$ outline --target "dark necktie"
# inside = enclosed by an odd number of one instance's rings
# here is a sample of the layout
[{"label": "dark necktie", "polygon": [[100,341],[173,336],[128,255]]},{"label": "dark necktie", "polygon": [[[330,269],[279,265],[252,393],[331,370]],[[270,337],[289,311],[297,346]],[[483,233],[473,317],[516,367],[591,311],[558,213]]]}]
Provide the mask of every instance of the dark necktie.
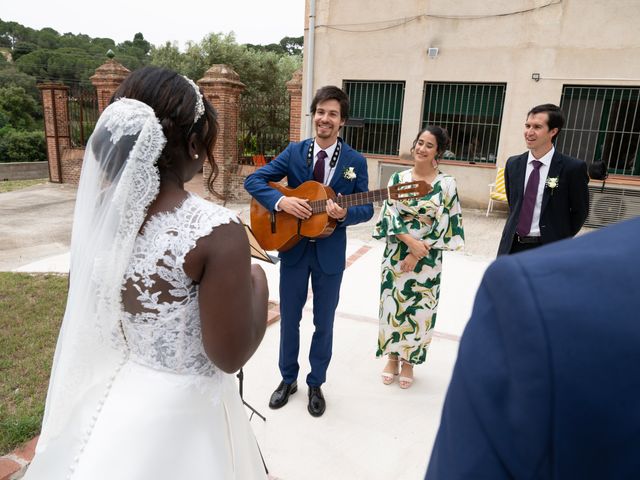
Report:
[{"label": "dark necktie", "polygon": [[533,159],[532,164],[533,168],[529,176],[526,186],[524,194],[523,202],[516,231],[519,236],[527,236],[530,231],[537,195],[540,177],[540,167],[542,166],[542,162]]},{"label": "dark necktie", "polygon": [[324,183],[325,161],[327,154],[324,150],[320,150],[317,155],[317,160],[313,172],[313,176],[315,181],[320,183]]}]

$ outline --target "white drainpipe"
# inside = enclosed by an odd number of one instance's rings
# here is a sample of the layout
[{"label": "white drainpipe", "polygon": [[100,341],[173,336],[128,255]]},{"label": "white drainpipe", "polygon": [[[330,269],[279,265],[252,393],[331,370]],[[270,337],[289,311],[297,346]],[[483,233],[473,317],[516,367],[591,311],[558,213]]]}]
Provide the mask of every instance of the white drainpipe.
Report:
[{"label": "white drainpipe", "polygon": [[305,82],[306,80],[306,96],[304,108],[305,116],[305,130],[303,138],[309,138],[313,135],[312,128],[312,118],[309,110],[313,98],[314,56],[315,19],[316,1],[314,0],[310,0],[309,15],[309,25],[307,49],[307,65]]}]

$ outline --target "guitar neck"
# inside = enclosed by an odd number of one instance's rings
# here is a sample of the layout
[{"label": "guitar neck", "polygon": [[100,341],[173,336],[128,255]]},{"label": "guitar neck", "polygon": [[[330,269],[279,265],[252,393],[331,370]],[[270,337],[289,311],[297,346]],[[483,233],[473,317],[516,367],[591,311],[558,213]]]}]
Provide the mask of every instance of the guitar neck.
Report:
[{"label": "guitar neck", "polygon": [[[364,192],[360,192],[348,195],[341,196],[336,199],[331,199],[338,203],[343,209],[352,206],[357,206],[385,200],[389,198],[389,190],[385,188]],[[326,210],[326,199],[310,201],[309,203],[312,209],[312,214],[324,213]]]}]

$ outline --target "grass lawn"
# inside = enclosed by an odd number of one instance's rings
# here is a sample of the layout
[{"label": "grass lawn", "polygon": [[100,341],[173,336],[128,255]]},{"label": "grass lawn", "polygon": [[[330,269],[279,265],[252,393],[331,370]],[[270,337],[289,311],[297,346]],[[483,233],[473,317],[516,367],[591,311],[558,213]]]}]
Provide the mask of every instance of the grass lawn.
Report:
[{"label": "grass lawn", "polygon": [[0,193],[12,191],[31,186],[48,182],[47,177],[42,179],[20,180],[16,180],[0,181]]},{"label": "grass lawn", "polygon": [[53,354],[66,303],[68,275],[48,274],[31,274],[0,272],[0,455],[4,455],[39,433],[43,412]]}]

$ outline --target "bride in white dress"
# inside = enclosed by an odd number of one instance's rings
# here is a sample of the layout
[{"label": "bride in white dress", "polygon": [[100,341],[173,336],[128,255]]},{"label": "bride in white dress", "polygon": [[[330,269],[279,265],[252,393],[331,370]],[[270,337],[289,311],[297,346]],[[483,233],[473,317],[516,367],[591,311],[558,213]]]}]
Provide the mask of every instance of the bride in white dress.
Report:
[{"label": "bride in white dress", "polygon": [[184,185],[202,166],[210,158],[217,131],[215,112],[192,81],[163,68],[146,67],[127,77],[101,116],[87,146],[76,204],[71,247],[70,286],[67,307],[55,354],[41,435],[25,479],[130,480],[265,479],[265,469],[232,375],[255,353],[266,328],[268,290],[263,270],[250,264],[248,240],[233,212],[185,192]]}]

